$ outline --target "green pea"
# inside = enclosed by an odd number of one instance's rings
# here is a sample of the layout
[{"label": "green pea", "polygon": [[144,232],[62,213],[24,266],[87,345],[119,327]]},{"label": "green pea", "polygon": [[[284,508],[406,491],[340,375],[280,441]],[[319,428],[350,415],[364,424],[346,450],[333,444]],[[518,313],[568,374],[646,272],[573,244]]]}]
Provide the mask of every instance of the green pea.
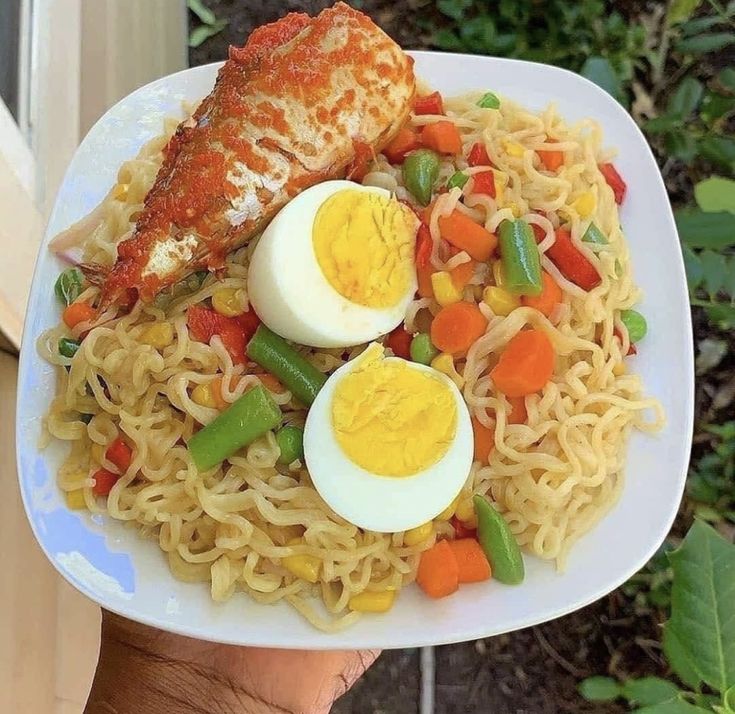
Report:
[{"label": "green pea", "polygon": [[582,241],[602,245],[608,244],[607,238],[603,232],[592,222],[583,236]]},{"label": "green pea", "polygon": [[413,338],[410,344],[410,354],[412,361],[425,365],[429,365],[439,352],[432,343],[429,335],[425,333],[418,333]]},{"label": "green pea", "polygon": [[492,567],[493,577],[502,583],[511,584],[520,584],[526,575],[522,556],[519,546],[506,521],[483,496],[474,495],[473,502],[478,522],[477,534],[479,542]]},{"label": "green pea", "polygon": [[469,176],[464,173],[460,171],[457,171],[448,179],[447,184],[447,188],[451,190],[453,187],[463,188],[469,179]]},{"label": "green pea", "polygon": [[411,153],[405,158],[403,166],[403,176],[406,187],[422,206],[427,206],[431,200],[433,186],[438,176],[440,160],[437,154],[429,149],[420,149]]},{"label": "green pea", "polygon": [[279,462],[287,465],[293,463],[296,459],[303,460],[303,430],[295,426],[285,426],[276,433],[276,441],[280,450]]},{"label": "green pea", "polygon": [[62,338],[59,340],[58,347],[59,352],[63,357],[71,358],[75,355],[78,350],[80,346],[79,342],[72,339],[66,338]]},{"label": "green pea", "polygon": [[621,311],[621,320],[628,332],[630,343],[636,343],[645,337],[647,330],[647,323],[645,318],[642,314],[635,310],[630,309]]},{"label": "green pea", "polygon": [[69,268],[60,274],[55,284],[54,289],[58,299],[66,305],[68,305],[75,301],[82,291],[83,283],[83,276],[81,272],[78,268]]},{"label": "green pea", "polygon": [[478,100],[477,105],[482,108],[499,109],[500,105],[500,101],[498,97],[492,92],[487,92]]}]

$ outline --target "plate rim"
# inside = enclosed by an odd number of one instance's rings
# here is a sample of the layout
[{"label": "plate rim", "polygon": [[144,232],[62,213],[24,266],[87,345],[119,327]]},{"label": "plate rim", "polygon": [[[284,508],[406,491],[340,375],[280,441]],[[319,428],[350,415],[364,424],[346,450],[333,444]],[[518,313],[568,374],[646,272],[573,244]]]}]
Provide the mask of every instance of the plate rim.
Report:
[{"label": "plate rim", "polygon": [[[337,647],[377,647],[388,649],[448,644],[503,634],[552,620],[585,607],[617,588],[642,567],[656,551],[670,530],[678,511],[678,507],[670,511],[663,535],[651,540],[644,556],[633,562],[603,588],[543,613],[525,617],[507,627],[490,627],[476,622],[459,628],[452,635],[415,637],[400,642],[350,637],[350,629],[326,634],[314,629],[310,649],[325,650]],[[24,446],[20,443],[22,433],[20,395],[16,392],[15,440],[17,475],[25,513],[37,543],[58,573],[74,588],[103,608],[150,626],[193,638],[236,645],[287,648],[301,645],[260,637],[253,638],[213,636],[207,632],[207,627],[180,621],[175,626],[135,609],[127,609],[109,601],[79,581],[53,557],[33,518],[27,479],[22,476],[21,449],[31,451],[42,457],[42,452],[37,445]],[[656,170],[658,187],[667,199],[664,215],[674,236],[679,237],[664,182],[652,151],[641,130],[626,110],[613,98],[591,81],[569,70],[542,63],[472,54],[406,50],[412,56],[444,56],[488,60],[509,67],[524,65],[543,67],[544,71],[570,76],[586,87],[587,91],[604,96],[626,123],[633,127]],[[686,433],[680,435],[682,460],[676,481],[672,483],[678,493],[677,505],[681,502],[688,467],[694,420],[694,361],[691,311],[686,310],[681,328],[692,346],[682,357],[684,370],[687,374],[684,397]],[[24,321],[24,336],[19,356],[18,385],[22,385],[32,360],[31,353],[36,347],[32,323],[36,313],[37,277],[46,260],[48,243],[52,237],[49,233],[59,207],[57,191],[35,262],[27,310]],[[168,82],[173,78],[185,74],[214,71],[225,62],[219,61],[185,69],[157,79],[138,88],[115,103],[95,122],[88,134],[107,121],[110,114],[132,96]],[[675,282],[686,296],[686,281],[683,257],[680,250],[675,258],[678,274]],[[61,185],[66,184],[77,149],[65,172]],[[240,636],[243,630],[235,630]]]}]

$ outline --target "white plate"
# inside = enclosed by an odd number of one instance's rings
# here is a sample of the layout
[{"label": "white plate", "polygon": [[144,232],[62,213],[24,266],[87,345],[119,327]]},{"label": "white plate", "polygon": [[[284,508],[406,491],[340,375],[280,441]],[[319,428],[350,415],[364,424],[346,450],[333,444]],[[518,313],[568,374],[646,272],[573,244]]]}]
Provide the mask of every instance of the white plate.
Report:
[{"label": "white plate", "polygon": [[554,101],[568,121],[594,116],[604,127],[606,145],[620,149],[616,165],[629,184],[622,220],[630,247],[636,279],[645,292],[642,308],[651,327],[638,357],[629,360],[631,368],[643,375],[647,391],[661,399],[668,415],[668,426],[654,438],[634,433],[629,447],[625,487],[619,502],[604,520],[573,548],[565,574],[556,573],[552,565],[527,556],[527,578],[521,587],[508,587],[495,582],[463,586],[455,596],[433,602],[413,586],[404,590],[390,614],[365,617],[353,628],[332,636],[316,631],[286,605],[261,606],[239,593],[226,604],[212,603],[207,586],[175,581],[156,543],[139,539],[130,528],[66,510],[54,481],[63,451],[57,444],[42,452],[37,447],[42,421],[54,391],[53,370],[36,355],[35,342],[41,332],[58,321],[60,312],[52,287],[62,265],[46,248],[49,239],[93,208],[113,184],[120,163],[134,155],[146,140],[160,132],[163,115],[179,115],[182,100],[197,100],[210,92],[218,65],[201,66],[166,77],[137,90],[108,111],[91,130],[73,157],[58,195],[35,272],[26,319],[18,388],[17,445],[20,483],[27,514],[40,545],[59,572],[80,591],[103,606],[135,620],[199,638],[239,644],[311,648],[409,647],[479,638],[534,625],[580,608],[619,586],[649,559],[669,530],[680,501],[690,449],[693,415],[693,371],[692,334],[685,278],[676,230],[662,179],[644,137],[624,109],[606,93],[580,76],[551,66],[487,57],[415,52],[417,74],[447,95],[488,87],[537,111]]}]

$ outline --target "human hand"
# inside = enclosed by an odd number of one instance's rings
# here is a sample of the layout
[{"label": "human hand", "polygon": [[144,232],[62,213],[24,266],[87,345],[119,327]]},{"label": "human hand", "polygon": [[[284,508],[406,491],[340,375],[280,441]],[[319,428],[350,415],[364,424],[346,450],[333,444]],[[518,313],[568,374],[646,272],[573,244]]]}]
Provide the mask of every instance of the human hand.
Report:
[{"label": "human hand", "polygon": [[379,650],[347,651],[312,651],[247,648],[211,643],[168,633],[130,621],[103,610],[100,659],[85,714],[218,714],[327,714],[335,700],[351,687],[378,656]]}]

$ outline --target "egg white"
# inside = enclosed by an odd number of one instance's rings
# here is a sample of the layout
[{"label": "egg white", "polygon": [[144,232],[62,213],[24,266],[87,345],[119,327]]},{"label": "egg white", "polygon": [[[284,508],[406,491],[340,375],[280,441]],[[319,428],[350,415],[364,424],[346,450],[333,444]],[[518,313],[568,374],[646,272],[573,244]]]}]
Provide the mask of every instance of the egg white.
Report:
[{"label": "egg white", "polygon": [[305,190],[282,209],[264,231],[254,251],[248,271],[248,295],[255,312],[269,328],[283,337],[303,345],[326,348],[347,347],[371,341],[395,328],[404,319],[407,307],[416,292],[416,280],[413,275],[404,294],[395,305],[384,308],[367,307],[350,301],[335,290],[321,270],[313,247],[312,228],[318,209],[333,194],[346,189],[363,191],[388,197],[392,194],[385,189],[360,185],[349,181],[337,180],[322,183]]},{"label": "egg white", "polygon": [[[309,410],[304,430],[304,455],[313,485],[327,504],[338,514],[354,525],[367,530],[392,533],[416,527],[432,519],[447,507],[460,491],[469,474],[473,459],[473,435],[469,411],[458,388],[449,378],[430,367],[409,362],[412,369],[429,372],[444,383],[454,396],[457,412],[457,421],[454,439],[441,459],[426,469],[412,476],[396,477],[375,475],[354,463],[344,452],[336,439],[332,419],[332,404],[336,387],[362,360],[358,357],[336,370],[328,379]],[[398,360],[405,361],[395,357],[384,358],[385,363]],[[374,444],[374,449],[380,449],[381,444]]]}]

